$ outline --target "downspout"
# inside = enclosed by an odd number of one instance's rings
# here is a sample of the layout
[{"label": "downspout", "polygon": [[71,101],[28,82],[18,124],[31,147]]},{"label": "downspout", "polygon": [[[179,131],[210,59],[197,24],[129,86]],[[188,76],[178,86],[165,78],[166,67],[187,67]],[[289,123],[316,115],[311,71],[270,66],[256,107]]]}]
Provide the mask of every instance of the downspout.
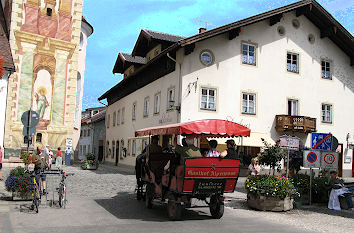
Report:
[{"label": "downspout", "polygon": [[180,109],[177,112],[177,123],[180,123],[181,121],[181,101],[182,103],[181,98],[182,86],[181,67],[181,63],[177,62],[177,60],[170,56],[169,52],[166,54],[168,58],[175,62],[175,63],[179,65],[178,78],[178,105]]}]

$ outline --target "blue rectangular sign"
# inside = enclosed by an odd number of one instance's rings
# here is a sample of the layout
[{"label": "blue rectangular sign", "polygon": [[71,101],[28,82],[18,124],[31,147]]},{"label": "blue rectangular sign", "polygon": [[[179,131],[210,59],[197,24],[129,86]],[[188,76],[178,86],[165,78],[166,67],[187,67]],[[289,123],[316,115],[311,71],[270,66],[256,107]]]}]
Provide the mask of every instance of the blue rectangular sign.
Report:
[{"label": "blue rectangular sign", "polygon": [[332,136],[331,134],[317,133],[312,133],[312,140],[311,144],[312,149],[318,150],[322,150],[331,151],[332,149]]}]

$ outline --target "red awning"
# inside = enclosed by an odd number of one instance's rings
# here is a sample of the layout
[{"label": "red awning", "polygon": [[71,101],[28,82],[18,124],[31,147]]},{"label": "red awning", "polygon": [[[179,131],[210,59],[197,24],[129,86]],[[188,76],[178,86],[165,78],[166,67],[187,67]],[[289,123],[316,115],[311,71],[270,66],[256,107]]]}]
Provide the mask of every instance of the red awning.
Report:
[{"label": "red awning", "polygon": [[230,121],[222,120],[211,119],[207,120],[202,120],[194,121],[183,123],[173,124],[142,129],[135,131],[135,137],[141,136],[158,135],[168,134],[183,135],[191,135],[191,134],[208,137],[229,137],[246,136],[250,136],[250,129],[246,127],[236,123]]}]

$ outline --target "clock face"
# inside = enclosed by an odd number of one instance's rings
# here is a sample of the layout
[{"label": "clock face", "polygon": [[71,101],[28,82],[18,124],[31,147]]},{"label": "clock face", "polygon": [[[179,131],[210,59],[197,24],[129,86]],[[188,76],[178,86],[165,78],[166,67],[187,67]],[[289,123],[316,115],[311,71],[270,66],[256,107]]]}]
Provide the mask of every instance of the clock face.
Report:
[{"label": "clock face", "polygon": [[212,64],[213,62],[213,57],[211,53],[212,52],[207,51],[203,51],[200,56],[200,60],[203,65],[208,66]]}]

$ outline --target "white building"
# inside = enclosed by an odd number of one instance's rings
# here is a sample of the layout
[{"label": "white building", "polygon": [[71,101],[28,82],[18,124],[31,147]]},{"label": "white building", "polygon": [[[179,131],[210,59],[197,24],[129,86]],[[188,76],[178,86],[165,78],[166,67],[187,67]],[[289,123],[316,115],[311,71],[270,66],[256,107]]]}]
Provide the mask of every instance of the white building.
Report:
[{"label": "white building", "polygon": [[0,70],[0,145],[3,150],[4,140],[5,121],[6,115],[6,106],[8,94],[8,79],[15,69],[13,61],[9,42],[8,23],[3,10],[4,8],[4,2],[0,0],[0,56],[2,59],[2,65],[4,69],[2,76]]},{"label": "white building", "polygon": [[81,116],[82,109],[83,93],[84,80],[85,66],[86,55],[87,41],[88,37],[92,35],[94,30],[92,26],[91,26],[83,16],[82,20],[80,38],[79,51],[78,68],[77,81],[76,100],[74,124],[73,145],[74,150],[75,150],[79,149],[77,148],[78,142],[80,138]]},{"label": "white building", "polygon": [[[311,147],[311,132],[331,133],[339,140],[339,173],[346,177],[353,176],[353,149],[349,146],[354,143],[354,104],[354,43],[353,36],[323,8],[316,1],[309,0],[298,2],[208,31],[204,31],[194,36],[182,39],[166,47],[166,39],[172,36],[160,33],[158,38],[143,29],[132,52],[133,56],[145,57],[147,63],[137,68],[133,67],[137,62],[125,66],[126,61],[118,56],[114,72],[127,74],[123,80],[99,98],[108,100],[106,146],[119,155],[124,155],[125,147],[127,156],[108,156],[114,158],[121,158],[121,163],[134,164],[134,155],[139,154],[147,140],[134,138],[134,130],[146,127],[202,119],[227,119],[246,125],[251,129],[252,136],[236,142],[245,147],[243,152],[253,155],[259,151],[261,137],[275,141],[283,134],[298,136],[306,147]],[[290,125],[284,124],[279,119],[288,119]],[[122,114],[124,108],[124,123],[122,123]]]}]

